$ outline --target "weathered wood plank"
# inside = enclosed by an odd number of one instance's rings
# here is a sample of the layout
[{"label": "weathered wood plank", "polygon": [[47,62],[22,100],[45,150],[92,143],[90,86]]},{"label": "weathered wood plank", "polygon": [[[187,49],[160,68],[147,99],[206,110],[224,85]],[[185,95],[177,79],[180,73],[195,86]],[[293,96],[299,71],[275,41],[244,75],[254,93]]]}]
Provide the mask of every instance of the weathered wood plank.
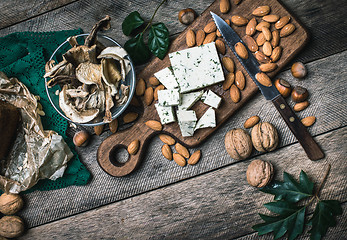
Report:
[{"label": "weathered wood plank", "polygon": [[0,7],[1,11],[0,18],[0,29],[2,29],[17,23],[21,22],[39,15],[52,10],[68,4],[78,0],[38,0],[34,1],[30,0],[11,0],[9,1],[0,1]]},{"label": "weathered wood plank", "polygon": [[[128,199],[55,222],[31,229],[25,237],[32,239],[91,239],[106,239],[110,237],[117,239],[217,239],[235,238],[254,232],[250,227],[261,221],[257,213],[260,212],[265,213],[265,209],[262,205],[271,200],[272,196],[261,192],[247,184],[245,177],[247,165],[254,159],[250,159],[221,169]],[[298,143],[283,148],[278,151],[261,156],[260,158],[271,162],[275,169],[275,179],[282,179],[283,170],[297,177],[301,169],[305,171],[316,184],[322,180],[327,163],[332,164],[330,174],[320,196],[321,199],[336,199],[342,202],[347,202],[347,177],[346,173],[347,167],[346,157],[347,141],[340,141],[347,135],[347,127],[324,134],[316,138],[322,145],[327,156],[325,160],[313,162],[308,159]],[[346,220],[345,215],[339,217],[338,228],[345,232]],[[328,236],[337,230],[334,228],[329,230]]]},{"label": "weathered wood plank", "polygon": [[[27,221],[29,226],[34,226],[78,213],[151,190],[225,166],[238,162],[227,155],[224,145],[224,137],[227,131],[236,127],[242,127],[245,120],[249,117],[256,114],[264,121],[272,122],[278,130],[280,137],[280,148],[296,142],[296,140],[270,102],[265,101],[264,97],[259,94],[246,105],[243,109],[230,119],[205,142],[199,147],[202,151],[202,161],[197,165],[183,168],[164,158],[161,153],[162,144],[158,138],[154,138],[149,145],[147,154],[139,169],[127,177],[117,178],[109,176],[101,170],[96,161],[97,146],[110,134],[106,132],[99,137],[95,136],[91,139],[89,147],[78,149],[81,158],[94,177],[91,183],[82,187],[71,187],[50,192],[34,192],[27,195],[27,208],[21,213]],[[346,84],[340,80],[341,76],[346,75],[346,69],[342,67],[347,60],[347,51],[306,65],[310,74],[305,80],[295,80],[288,70],[279,75],[295,86],[300,85],[307,88],[310,93],[309,100],[311,104],[306,110],[297,115],[301,118],[312,115],[317,117],[317,122],[308,130],[315,136],[345,126],[347,113],[345,98],[347,90]],[[324,149],[330,143],[324,143],[317,141]],[[298,154],[303,154],[303,149],[297,148]],[[260,153],[254,152],[252,156],[256,156]],[[311,162],[312,166],[317,163]],[[276,156],[276,152],[271,156]]]}]

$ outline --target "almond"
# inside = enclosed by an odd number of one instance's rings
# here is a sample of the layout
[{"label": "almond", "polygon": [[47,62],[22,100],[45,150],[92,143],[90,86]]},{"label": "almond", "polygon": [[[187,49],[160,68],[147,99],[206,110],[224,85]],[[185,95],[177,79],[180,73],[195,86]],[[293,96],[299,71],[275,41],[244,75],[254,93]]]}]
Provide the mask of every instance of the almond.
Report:
[{"label": "almond", "polygon": [[255,34],[256,30],[256,28],[257,22],[255,18],[252,18],[248,23],[246,27],[246,35],[247,35],[251,36]]},{"label": "almond", "polygon": [[261,32],[262,31],[262,27],[270,28],[270,23],[264,21],[260,22],[256,27],[256,30]]},{"label": "almond", "polygon": [[278,30],[274,30],[272,33],[272,37],[271,44],[273,48],[275,48],[279,45],[280,37],[279,32]]},{"label": "almond", "polygon": [[281,56],[282,52],[282,49],[284,49],[280,46],[278,46],[274,48],[272,52],[271,57],[270,57],[273,62],[275,62],[279,60]]},{"label": "almond", "polygon": [[163,155],[166,159],[171,160],[173,159],[172,151],[168,144],[164,144],[161,149]]},{"label": "almond", "polygon": [[247,129],[252,127],[256,125],[260,120],[259,116],[255,116],[257,115],[253,116],[247,119],[244,124],[244,128],[246,128]]},{"label": "almond", "polygon": [[[222,36],[219,30],[218,29],[216,30],[216,34],[218,37],[222,37]],[[224,21],[227,23],[230,27],[230,20],[228,19]]]},{"label": "almond", "polygon": [[144,80],[141,77],[139,80],[138,78],[136,85],[136,89],[135,91],[137,96],[142,96],[144,93],[146,88],[146,84]]},{"label": "almond", "polygon": [[258,46],[256,42],[251,36],[247,35],[246,34],[243,38],[244,41],[248,48],[251,52],[254,52],[258,51]]},{"label": "almond", "polygon": [[243,73],[241,72],[243,71],[237,71],[235,75],[235,83],[237,87],[241,90],[243,90],[245,87],[245,78]]},{"label": "almond", "polygon": [[240,92],[236,85],[234,83],[230,88],[230,95],[231,99],[234,103],[238,103],[240,100]]},{"label": "almond", "polygon": [[150,120],[148,121],[144,124],[147,124],[145,125],[152,129],[156,131],[161,131],[162,129],[162,124],[158,121],[154,120]]},{"label": "almond", "polygon": [[264,36],[264,38],[268,41],[270,41],[272,38],[272,34],[270,30],[268,29],[270,28],[262,27],[262,32]]},{"label": "almond", "polygon": [[298,112],[303,110],[307,108],[309,106],[309,102],[307,101],[303,101],[305,102],[296,103],[293,108],[294,110],[294,111]]},{"label": "almond", "polygon": [[246,48],[241,42],[237,42],[234,47],[236,52],[238,55],[240,57],[244,59],[247,59],[248,57],[248,52]]},{"label": "almond", "polygon": [[228,72],[233,73],[235,68],[235,65],[233,60],[229,57],[223,57],[222,59],[222,63],[224,67]]},{"label": "almond", "polygon": [[243,26],[247,24],[248,23],[248,19],[242,16],[234,15],[233,17],[232,15],[231,21],[234,25],[239,26]]},{"label": "almond", "polygon": [[221,0],[220,3],[220,9],[221,13],[225,13],[229,12],[230,8],[230,4],[229,0]]},{"label": "almond", "polygon": [[316,119],[314,116],[311,116],[307,117],[301,120],[302,124],[306,127],[310,127],[311,126],[315,123]]},{"label": "almond", "polygon": [[193,30],[189,29],[186,34],[186,44],[188,47],[192,47],[195,46],[196,42],[196,38],[195,33]]},{"label": "almond", "polygon": [[140,144],[139,140],[134,140],[134,141],[130,143],[127,149],[128,153],[131,155],[136,155],[137,151],[138,152]]},{"label": "almond", "polygon": [[186,158],[189,158],[190,155],[188,149],[179,143],[176,143],[175,148],[177,152],[181,155]]},{"label": "almond", "polygon": [[216,38],[216,32],[211,32],[213,33],[209,33],[205,38],[203,42],[203,44],[205,44],[213,42]]},{"label": "almond", "polygon": [[194,152],[188,160],[189,161],[187,161],[189,165],[194,165],[200,160],[201,156],[201,150],[198,150]]},{"label": "almond", "polygon": [[259,69],[263,72],[271,72],[273,71],[278,67],[276,63],[264,63],[266,64],[261,64],[259,67]]},{"label": "almond", "polygon": [[285,16],[281,18],[275,23],[275,27],[276,29],[280,29],[282,28],[287,24],[289,23],[290,19],[290,17],[289,16]]},{"label": "almond", "polygon": [[147,106],[148,106],[152,103],[153,99],[153,93],[154,95],[153,89],[152,87],[148,87],[145,91],[144,96],[144,101]]},{"label": "almond", "polygon": [[183,167],[186,165],[186,161],[183,156],[179,155],[181,154],[174,153],[173,156],[174,161],[180,166]]},{"label": "almond", "polygon": [[164,134],[160,134],[159,137],[162,142],[169,145],[174,145],[176,141],[175,140],[175,139],[168,135]]},{"label": "almond", "polygon": [[254,15],[260,17],[267,15],[270,11],[271,10],[269,6],[259,6],[259,7],[255,9],[252,13]]},{"label": "almond", "polygon": [[255,52],[255,56],[259,63],[267,63],[271,62],[271,59],[265,55],[265,54],[260,51],[256,51],[258,52]]},{"label": "almond", "polygon": [[217,50],[219,50],[217,51],[223,55],[225,55],[226,49],[224,42],[220,39],[217,39],[215,42]]},{"label": "almond", "polygon": [[264,86],[270,87],[271,85],[272,87],[272,83],[269,77],[264,73],[257,73],[256,76],[255,75],[257,81]]},{"label": "almond", "polygon": [[269,15],[263,16],[263,17],[262,19],[267,22],[272,23],[274,23],[278,21],[280,17],[278,15],[272,14],[273,15]]},{"label": "almond", "polygon": [[223,83],[223,90],[228,90],[234,82],[235,78],[235,77],[234,73],[228,73],[226,77],[224,82]]},{"label": "almond", "polygon": [[280,33],[280,37],[284,37],[288,36],[292,33],[294,32],[295,28],[296,27],[292,24],[290,23],[286,25],[281,29]]},{"label": "almond", "polygon": [[117,119],[113,119],[109,124],[109,128],[112,133],[116,133],[116,132],[118,128],[118,121]]},{"label": "almond", "polygon": [[266,41],[264,34],[261,32],[258,36],[256,40],[256,42],[258,46],[262,46]]},{"label": "almond", "polygon": [[202,45],[205,38],[205,32],[202,30],[198,30],[196,33],[196,42],[197,46],[201,46]]},{"label": "almond", "polygon": [[99,126],[94,126],[94,131],[96,135],[100,136],[102,134],[104,127],[104,125],[97,125]]},{"label": "almond", "polygon": [[217,29],[216,25],[215,25],[214,21],[209,22],[206,26],[205,26],[203,30],[204,30],[204,32],[208,34],[216,31]]},{"label": "almond", "polygon": [[272,52],[272,46],[270,42],[268,41],[266,41],[263,45],[263,49],[262,49],[264,54],[267,56],[271,56]]},{"label": "almond", "polygon": [[153,76],[149,78],[149,83],[154,86],[156,86],[160,83],[158,79],[155,77]]},{"label": "almond", "polygon": [[124,115],[123,120],[124,124],[132,122],[136,120],[138,116],[138,113],[130,112],[131,113],[126,113],[128,114]]},{"label": "almond", "polygon": [[160,85],[156,87],[154,91],[153,96],[154,100],[158,100],[158,91],[160,90],[164,90],[165,89],[164,85]]}]

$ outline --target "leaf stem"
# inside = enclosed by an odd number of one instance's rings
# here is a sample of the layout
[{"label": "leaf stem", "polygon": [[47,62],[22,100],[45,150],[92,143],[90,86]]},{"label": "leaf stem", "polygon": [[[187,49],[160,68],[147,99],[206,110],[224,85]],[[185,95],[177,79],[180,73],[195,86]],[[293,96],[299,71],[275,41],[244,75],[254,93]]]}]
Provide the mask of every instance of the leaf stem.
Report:
[{"label": "leaf stem", "polygon": [[164,3],[165,2],[167,1],[165,0],[164,0],[159,4],[161,5],[158,5],[156,9],[149,22],[145,28],[142,32],[142,34],[146,31],[151,24],[152,24],[154,17],[159,9]]},{"label": "leaf stem", "polygon": [[315,197],[319,199],[318,197],[321,190],[324,184],[325,183],[331,168],[331,166],[329,163],[328,166],[322,181],[319,186],[315,195]]}]

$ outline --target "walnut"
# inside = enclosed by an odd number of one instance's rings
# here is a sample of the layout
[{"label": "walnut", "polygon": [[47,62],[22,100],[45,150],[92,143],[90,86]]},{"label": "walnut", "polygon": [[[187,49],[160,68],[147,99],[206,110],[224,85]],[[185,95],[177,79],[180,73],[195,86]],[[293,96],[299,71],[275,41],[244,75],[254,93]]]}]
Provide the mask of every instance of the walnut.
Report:
[{"label": "walnut", "polygon": [[229,155],[233,158],[238,160],[242,160],[245,159],[251,155],[252,149],[252,144],[251,139],[249,135],[245,130],[241,129],[233,129],[228,132],[227,133],[225,137],[225,147]]},{"label": "walnut", "polygon": [[25,226],[23,221],[20,217],[16,216],[5,216],[0,219],[0,235],[7,238],[13,238],[21,236],[24,232],[25,230]]},{"label": "walnut", "polygon": [[278,144],[279,140],[277,131],[275,127],[270,123],[266,122],[261,122],[263,123],[259,123],[252,128],[251,134],[253,145],[255,149],[261,152],[269,152],[275,150]]},{"label": "walnut", "polygon": [[256,187],[263,187],[267,185],[271,180],[273,176],[273,167],[271,163],[266,161],[263,161],[258,159],[253,161],[249,164],[246,174],[247,176],[247,180],[250,185]]},{"label": "walnut", "polygon": [[12,215],[18,212],[23,206],[23,201],[19,194],[11,194],[3,193],[0,197],[0,212],[6,215]]}]

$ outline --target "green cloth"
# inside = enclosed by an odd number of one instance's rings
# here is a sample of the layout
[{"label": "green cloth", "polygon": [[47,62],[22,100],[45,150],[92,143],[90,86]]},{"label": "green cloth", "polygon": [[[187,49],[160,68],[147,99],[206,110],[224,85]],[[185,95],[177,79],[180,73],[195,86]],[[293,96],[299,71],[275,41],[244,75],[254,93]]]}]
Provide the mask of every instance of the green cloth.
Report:
[{"label": "green cloth", "polygon": [[46,115],[41,118],[44,129],[49,130],[53,130],[62,135],[68,145],[74,154],[74,157],[69,161],[68,166],[63,176],[55,181],[45,179],[38,182],[33,188],[27,191],[42,190],[49,190],[58,189],[73,185],[83,185],[87,184],[91,177],[90,173],[80,161],[76,152],[71,138],[66,137],[66,132],[69,122],[59,115],[51,105],[45,90],[45,82],[43,76],[45,72],[45,64],[48,60],[56,48],[70,36],[80,34],[83,32],[80,28],[76,30],[54,32],[28,32],[14,33],[0,38],[0,71],[4,72],[9,77],[15,77],[25,84],[32,94],[40,96],[40,102]]}]

